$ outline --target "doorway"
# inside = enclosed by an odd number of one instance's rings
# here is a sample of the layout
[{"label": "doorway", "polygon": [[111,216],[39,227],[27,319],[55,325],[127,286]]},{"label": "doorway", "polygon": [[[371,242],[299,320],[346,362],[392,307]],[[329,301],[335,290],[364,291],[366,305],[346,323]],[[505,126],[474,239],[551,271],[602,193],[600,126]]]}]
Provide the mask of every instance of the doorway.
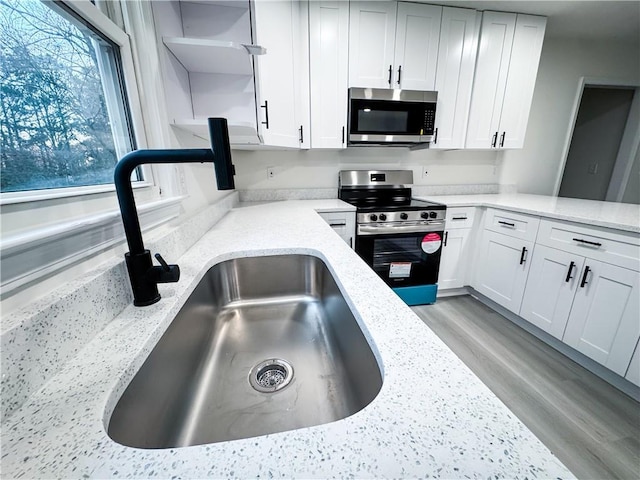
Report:
[{"label": "doorway", "polygon": [[[558,196],[593,200],[632,201],[638,196],[636,183],[631,177],[638,154],[638,123],[636,118],[639,102],[636,87],[615,87],[595,85],[585,85],[583,90],[563,173]],[[639,197],[634,203],[640,203]]]}]

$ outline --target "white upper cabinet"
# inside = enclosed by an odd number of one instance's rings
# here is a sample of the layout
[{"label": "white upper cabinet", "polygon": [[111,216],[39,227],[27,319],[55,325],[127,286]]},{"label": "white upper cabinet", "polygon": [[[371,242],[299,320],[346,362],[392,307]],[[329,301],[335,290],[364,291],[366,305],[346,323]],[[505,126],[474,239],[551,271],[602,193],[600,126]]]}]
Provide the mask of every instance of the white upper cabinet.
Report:
[{"label": "white upper cabinet", "polygon": [[397,88],[415,90],[434,90],[435,85],[442,6],[428,5],[398,2],[396,26],[394,60],[394,71],[392,77],[392,88]]},{"label": "white upper cabinet", "polygon": [[436,71],[442,7],[431,5],[397,2],[350,2],[349,62],[349,86],[354,87],[387,88],[397,88],[419,90],[433,90],[435,86]]},{"label": "white upper cabinet", "polygon": [[531,104],[546,25],[546,18],[534,16],[508,13],[484,12],[482,22],[473,91],[472,95],[466,144],[467,148],[483,149],[498,148],[522,148]]},{"label": "white upper cabinet", "polygon": [[473,10],[468,9],[444,7],[442,13],[435,89],[438,93],[438,97],[436,113],[435,137],[429,148],[436,149],[451,149],[464,148],[467,129],[467,123],[472,91],[476,57],[480,14]]},{"label": "white upper cabinet", "polygon": [[311,148],[344,148],[346,144],[348,68],[349,3],[337,1],[312,1],[309,5],[310,89],[311,129],[310,136]]},{"label": "white upper cabinet", "polygon": [[300,96],[296,99],[296,94],[303,82],[300,77],[302,69],[296,67],[301,58],[296,53],[296,47],[300,45],[300,4],[294,1],[276,1],[258,0],[254,2],[255,16],[255,33],[256,41],[267,50],[267,54],[257,57],[256,74],[258,87],[256,95],[259,100],[258,116],[265,145],[298,148],[301,142],[301,133],[300,129],[303,109]]},{"label": "white upper cabinet", "polygon": [[350,2],[349,57],[349,86],[354,87],[389,88],[392,82],[396,23],[397,2]]}]

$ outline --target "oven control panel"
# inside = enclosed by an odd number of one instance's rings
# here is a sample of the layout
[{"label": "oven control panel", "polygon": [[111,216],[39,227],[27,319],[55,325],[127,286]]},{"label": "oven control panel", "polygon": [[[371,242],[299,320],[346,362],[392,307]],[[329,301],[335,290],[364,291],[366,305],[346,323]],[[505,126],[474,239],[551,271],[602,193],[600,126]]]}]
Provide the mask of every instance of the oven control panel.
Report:
[{"label": "oven control panel", "polygon": [[446,210],[418,210],[414,211],[375,211],[357,214],[357,224],[378,223],[391,223],[418,222],[444,220],[446,215]]}]

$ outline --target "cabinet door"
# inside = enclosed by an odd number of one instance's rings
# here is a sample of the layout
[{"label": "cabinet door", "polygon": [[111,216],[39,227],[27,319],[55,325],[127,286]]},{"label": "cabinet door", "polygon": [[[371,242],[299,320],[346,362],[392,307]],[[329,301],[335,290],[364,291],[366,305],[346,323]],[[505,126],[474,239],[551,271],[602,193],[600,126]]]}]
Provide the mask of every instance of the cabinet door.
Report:
[{"label": "cabinet door", "polygon": [[349,58],[349,87],[390,88],[392,80],[395,33],[397,2],[350,2]]},{"label": "cabinet door", "polygon": [[297,18],[297,2],[259,0],[254,3],[256,43],[266,48],[267,53],[256,57],[257,63],[257,80],[258,88],[257,95],[259,102],[258,120],[262,127],[261,132],[265,145],[288,147],[299,147],[299,135],[295,97],[297,85],[296,72],[294,65],[295,57],[293,45],[296,40],[295,35],[297,28],[293,25]]},{"label": "cabinet door", "polygon": [[520,314],[523,318],[557,338],[562,339],[570,312],[574,296],[580,280],[579,276],[584,262],[584,257],[579,256],[537,244],[534,250]]},{"label": "cabinet door", "polygon": [[460,288],[466,285],[466,276],[468,260],[468,245],[471,229],[453,229],[445,232],[445,240],[443,243],[438,279],[438,285],[439,289],[443,290],[451,288]]},{"label": "cabinet door", "polygon": [[312,1],[309,6],[310,56],[311,144],[312,148],[341,148],[345,146],[347,111],[349,6],[347,2]]},{"label": "cabinet door", "polygon": [[477,62],[469,118],[466,147],[478,149],[491,149],[495,140],[496,145],[506,85],[517,14],[490,12],[484,12],[482,21]]},{"label": "cabinet door", "polygon": [[435,84],[442,6],[402,3],[398,3],[395,41],[394,64],[395,71],[392,82],[392,88],[397,88],[419,90],[434,90]]},{"label": "cabinet door", "polygon": [[467,129],[467,123],[473,83],[478,39],[478,13],[474,10],[457,8],[443,7],[435,89],[438,93],[435,140],[431,143],[430,148],[435,149],[445,149],[464,148]]},{"label": "cabinet door", "polygon": [[293,2],[293,33],[295,41],[293,45],[294,59],[295,98],[296,116],[296,124],[299,134],[299,142],[298,146],[302,149],[311,149],[310,128],[310,95],[309,20],[309,2],[305,0]]},{"label": "cabinet door", "polygon": [[639,292],[640,274],[634,271],[589,259],[586,259],[563,340],[567,344],[620,375],[624,377],[640,334],[640,296]]},{"label": "cabinet door", "polygon": [[640,387],[640,341],[636,346],[635,350],[626,373],[625,378],[636,385]]},{"label": "cabinet door", "polygon": [[516,23],[508,76],[500,121],[499,148],[523,148],[524,140],[530,111],[546,25],[546,18],[542,17],[518,14]]},{"label": "cabinet door", "polygon": [[529,258],[531,254],[533,243],[487,230],[484,230],[479,252],[479,262],[476,274],[476,290],[513,312],[519,313],[530,263]]}]

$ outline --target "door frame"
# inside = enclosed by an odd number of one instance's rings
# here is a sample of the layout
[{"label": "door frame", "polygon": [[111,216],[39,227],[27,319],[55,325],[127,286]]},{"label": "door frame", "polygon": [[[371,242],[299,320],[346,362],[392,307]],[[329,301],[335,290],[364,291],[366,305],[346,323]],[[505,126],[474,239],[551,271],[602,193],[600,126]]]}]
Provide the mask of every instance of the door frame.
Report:
[{"label": "door frame", "polygon": [[[585,87],[619,88],[636,89],[629,116],[625,129],[607,193],[606,201],[621,201],[624,191],[613,192],[612,186],[614,179],[618,187],[626,184],[630,174],[634,158],[638,151],[640,136],[640,84],[636,81],[617,78],[595,77],[583,77],[579,78],[570,120],[570,124],[567,133],[553,191],[553,196],[558,196],[574,132],[575,126]],[[622,168],[619,162],[624,154],[629,159]]]}]

